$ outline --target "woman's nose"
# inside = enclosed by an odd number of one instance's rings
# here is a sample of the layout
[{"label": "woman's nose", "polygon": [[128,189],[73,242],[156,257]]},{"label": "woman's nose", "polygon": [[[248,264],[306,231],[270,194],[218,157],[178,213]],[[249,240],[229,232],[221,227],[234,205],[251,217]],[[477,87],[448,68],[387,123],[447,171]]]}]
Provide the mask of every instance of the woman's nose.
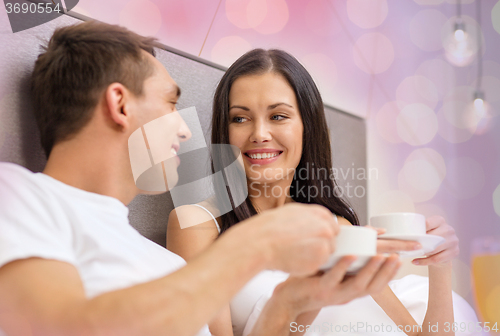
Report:
[{"label": "woman's nose", "polygon": [[252,135],[251,133],[250,141],[253,142],[259,143],[269,141],[272,139],[271,132],[270,133],[269,125],[264,121],[256,121],[253,126]]}]

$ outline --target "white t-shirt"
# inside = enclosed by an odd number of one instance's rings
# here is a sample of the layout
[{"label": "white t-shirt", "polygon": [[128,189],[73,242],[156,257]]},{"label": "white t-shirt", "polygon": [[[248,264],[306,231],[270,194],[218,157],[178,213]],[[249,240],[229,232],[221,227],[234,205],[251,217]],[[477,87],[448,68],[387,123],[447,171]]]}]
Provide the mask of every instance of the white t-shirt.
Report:
[{"label": "white t-shirt", "polygon": [[[11,261],[33,257],[58,260],[72,264],[76,267],[82,280],[87,298],[91,298],[107,292],[128,287],[160,278],[184,266],[186,262],[180,257],[144,237],[129,224],[127,207],[117,199],[85,191],[72,187],[41,173],[33,173],[23,167],[9,163],[0,163],[0,267]],[[211,335],[205,325],[198,335]]]}]

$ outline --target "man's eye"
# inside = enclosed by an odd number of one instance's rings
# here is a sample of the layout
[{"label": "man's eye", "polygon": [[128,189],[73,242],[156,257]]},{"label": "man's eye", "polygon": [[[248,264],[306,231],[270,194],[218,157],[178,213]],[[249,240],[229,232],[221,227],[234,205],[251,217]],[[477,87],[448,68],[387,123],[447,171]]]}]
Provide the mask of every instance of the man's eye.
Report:
[{"label": "man's eye", "polygon": [[241,123],[245,121],[247,119],[243,117],[235,117],[231,120],[236,123]]}]

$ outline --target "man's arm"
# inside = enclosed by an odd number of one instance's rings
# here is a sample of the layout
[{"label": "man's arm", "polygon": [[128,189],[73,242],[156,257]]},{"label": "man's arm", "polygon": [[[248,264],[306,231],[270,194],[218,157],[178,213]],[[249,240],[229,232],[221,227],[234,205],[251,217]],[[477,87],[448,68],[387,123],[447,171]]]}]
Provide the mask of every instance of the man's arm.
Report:
[{"label": "man's arm", "polygon": [[[90,300],[86,299],[80,277],[75,267],[63,262],[33,258],[14,261],[0,268],[0,312],[8,311],[10,316],[15,315],[28,322],[35,335],[154,335],[195,335],[230,299],[249,280],[264,268],[279,269],[293,274],[306,275],[317,270],[333,250],[333,239],[337,229],[329,212],[324,207],[305,205],[289,205],[255,217],[229,230],[202,254],[192,260],[183,268],[163,278],[128,288],[103,294]],[[0,327],[5,329],[9,322],[0,320]],[[9,336],[21,334],[8,330]]]},{"label": "man's arm", "polygon": [[322,307],[334,305],[344,304],[356,298],[381,291],[395,275],[401,264],[398,257],[394,255],[386,258],[381,255],[377,255],[354,276],[345,276],[348,268],[354,259],[350,257],[344,257],[331,269],[325,273],[306,278],[291,278],[276,287],[273,295],[264,308],[252,331],[251,336],[266,335],[269,330],[273,331],[274,336],[303,335],[306,327],[312,323]]},{"label": "man's arm", "polygon": [[[225,252],[228,245],[209,250],[203,257],[199,258],[180,270],[158,280],[101,295],[90,300],[86,299],[83,286],[77,270],[73,265],[58,261],[33,258],[11,262],[0,269],[0,312],[10,312],[6,316],[18,316],[20,320],[30,322],[34,335],[194,335],[211,319],[212,315],[230,299],[244,283],[261,270],[265,264],[263,258],[255,251],[241,247],[230,253]],[[9,336],[22,335],[22,330],[6,330]],[[9,325],[9,321],[2,321],[0,316],[0,326],[4,328]]]}]

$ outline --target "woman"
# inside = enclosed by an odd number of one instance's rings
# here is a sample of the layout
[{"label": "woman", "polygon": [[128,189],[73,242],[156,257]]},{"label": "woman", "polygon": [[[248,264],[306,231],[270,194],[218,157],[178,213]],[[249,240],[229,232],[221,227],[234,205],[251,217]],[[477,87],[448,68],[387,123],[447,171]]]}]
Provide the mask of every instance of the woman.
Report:
[{"label": "woman", "polygon": [[[170,214],[166,247],[188,260],[209,245],[221,234],[237,223],[258,213],[281,206],[289,202],[316,203],[326,207],[337,216],[341,225],[359,225],[356,213],[335,193],[336,181],[328,174],[316,174],[315,178],[302,179],[300,171],[323,168],[331,172],[331,151],[328,131],[321,97],[310,75],[294,57],[282,51],[255,49],[242,56],[229,68],[219,83],[214,98],[212,128],[212,144],[230,144],[239,148],[243,157],[248,195],[242,204],[234,204],[230,188],[216,190],[216,197],[228,192],[234,210],[219,216],[217,197],[194,205],[179,207]],[[262,306],[278,285],[293,293],[297,288],[297,279],[288,279],[288,275],[281,272],[265,271],[254,278],[210,324],[211,332],[219,336],[240,335],[249,331]],[[453,323],[453,309],[451,285],[451,259],[458,254],[458,241],[452,228],[443,221],[433,221],[434,227],[431,233],[443,236],[446,240],[430,258],[421,258],[421,264],[429,266],[429,304],[423,325]],[[418,324],[388,286],[384,291],[372,298],[368,297],[356,300],[375,301],[379,310],[396,325],[411,326]],[[345,307],[333,306],[324,308],[319,315],[327,317],[327,321],[333,321],[338,312],[349,309]],[[225,155],[213,155],[212,162],[214,171],[221,171],[227,164]],[[320,311],[316,310],[303,318],[304,324],[311,324]],[[406,334],[430,334],[425,328],[420,332]],[[439,333],[433,331],[433,335],[446,334],[442,328]],[[191,229],[178,230],[179,226]],[[185,222],[179,225],[179,217]]]}]

